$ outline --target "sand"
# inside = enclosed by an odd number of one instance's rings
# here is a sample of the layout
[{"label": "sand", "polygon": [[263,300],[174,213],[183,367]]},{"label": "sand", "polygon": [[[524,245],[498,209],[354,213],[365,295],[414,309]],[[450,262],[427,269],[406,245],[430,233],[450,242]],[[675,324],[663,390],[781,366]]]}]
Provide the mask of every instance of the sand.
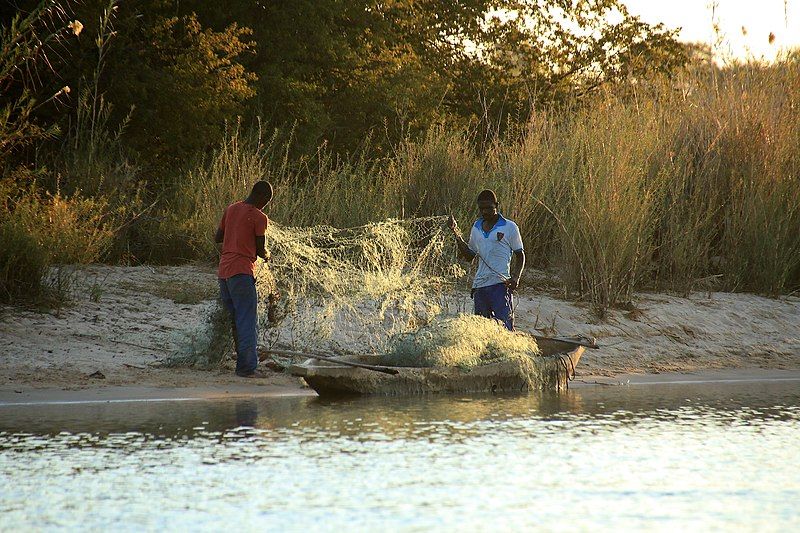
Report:
[{"label": "sand", "polygon": [[[177,267],[144,266],[132,267],[93,265],[75,269],[70,303],[61,309],[45,313],[8,307],[0,308],[0,391],[27,391],[34,389],[76,390],[127,386],[168,388],[183,387],[225,388],[243,382],[232,373],[232,363],[220,371],[202,371],[183,368],[165,368],[161,366],[169,357],[195,349],[201,342],[216,295],[216,280],[213,268],[201,265],[189,265]],[[277,373],[258,381],[258,386],[273,385],[302,387],[300,380]]]},{"label": "sand", "polygon": [[795,370],[800,369],[800,297],[770,298],[749,294],[711,292],[694,294],[684,297],[661,294],[637,294],[634,310],[612,310],[604,320],[597,320],[586,306],[565,302],[553,297],[525,294],[519,299],[516,311],[518,327],[550,336],[577,333],[596,337],[601,350],[587,350],[580,362],[580,374],[604,375],[679,372],[729,368],[753,368]]},{"label": "sand", "polygon": [[[0,309],[0,400],[57,391],[91,391],[95,397],[98,390],[149,390],[145,397],[164,396],[181,397],[180,389],[193,390],[195,395],[258,394],[267,392],[309,394],[300,380],[278,372],[257,381],[234,377],[231,364],[218,372],[159,367],[173,354],[195,349],[201,341],[217,290],[213,267],[203,265],[130,267],[95,265],[73,269],[72,301],[60,310],[45,313],[6,306]],[[553,288],[524,288],[517,297],[516,318],[518,328],[548,336],[587,335],[596,337],[601,350],[587,350],[578,369],[578,378],[590,383],[598,379],[613,383],[617,376],[699,372],[724,369],[800,370],[800,297],[768,298],[749,294],[697,293],[684,297],[661,294],[638,294],[633,309],[612,309],[604,320],[597,319],[586,304],[562,300]],[[466,291],[451,294],[451,308],[470,309],[471,303]],[[88,397],[88,392],[71,397]]]}]

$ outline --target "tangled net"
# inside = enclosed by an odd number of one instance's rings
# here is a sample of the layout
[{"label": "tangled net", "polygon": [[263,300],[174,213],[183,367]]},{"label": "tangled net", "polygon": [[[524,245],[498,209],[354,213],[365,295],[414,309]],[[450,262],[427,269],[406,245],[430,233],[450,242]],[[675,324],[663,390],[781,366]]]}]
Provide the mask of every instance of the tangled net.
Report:
[{"label": "tangled net", "polygon": [[389,350],[382,358],[382,363],[392,366],[419,367],[445,367],[452,366],[468,369],[478,366],[501,361],[516,361],[526,366],[540,351],[534,338],[510,332],[499,321],[473,315],[460,315],[455,317],[438,319],[412,332],[398,334],[390,342]]},{"label": "tangled net", "polygon": [[382,351],[391,335],[411,330],[430,321],[441,312],[446,302],[442,295],[467,273],[456,263],[452,245],[445,230],[446,217],[430,217],[407,220],[388,220],[359,227],[342,229],[327,226],[305,227],[287,227],[272,223],[267,227],[266,242],[270,256],[267,265],[258,267],[257,286],[260,295],[280,294],[280,299],[271,296],[261,303],[259,310],[261,330],[266,335],[265,344],[272,345],[282,342],[295,348]]}]

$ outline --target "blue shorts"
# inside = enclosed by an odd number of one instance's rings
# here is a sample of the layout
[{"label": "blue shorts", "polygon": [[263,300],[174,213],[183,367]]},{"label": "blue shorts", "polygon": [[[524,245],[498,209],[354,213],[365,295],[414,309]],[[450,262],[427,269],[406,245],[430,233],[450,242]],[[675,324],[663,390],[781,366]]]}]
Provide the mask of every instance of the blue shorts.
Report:
[{"label": "blue shorts", "polygon": [[474,314],[490,318],[494,318],[502,322],[508,330],[513,331],[513,294],[504,283],[500,283],[474,289],[473,297],[474,301]]}]

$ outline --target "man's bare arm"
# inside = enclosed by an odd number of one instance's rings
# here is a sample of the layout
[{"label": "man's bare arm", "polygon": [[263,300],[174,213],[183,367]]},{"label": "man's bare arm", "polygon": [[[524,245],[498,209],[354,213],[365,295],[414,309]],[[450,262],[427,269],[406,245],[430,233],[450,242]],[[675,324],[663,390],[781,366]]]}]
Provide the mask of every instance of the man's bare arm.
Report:
[{"label": "man's bare arm", "polygon": [[456,240],[456,244],[458,249],[460,258],[465,261],[472,261],[476,255],[475,252],[470,249],[468,244],[464,240],[458,228],[454,217],[450,216],[448,222],[448,226],[451,230]]},{"label": "man's bare arm", "polygon": [[465,261],[469,262],[473,260],[475,256],[475,252],[470,249],[468,245],[460,235],[456,235],[456,242],[458,249],[460,258]]},{"label": "man's bare arm", "polygon": [[222,243],[224,239],[224,232],[222,228],[218,228],[215,235],[214,239],[215,243]]},{"label": "man's bare arm", "polygon": [[265,236],[256,236],[255,239],[256,248],[256,252],[257,256],[262,258],[264,260],[268,259],[267,258],[265,246]]},{"label": "man's bare arm", "polygon": [[511,275],[511,279],[506,284],[512,291],[518,289],[521,275],[525,265],[525,254],[523,250],[513,252],[512,256]]}]

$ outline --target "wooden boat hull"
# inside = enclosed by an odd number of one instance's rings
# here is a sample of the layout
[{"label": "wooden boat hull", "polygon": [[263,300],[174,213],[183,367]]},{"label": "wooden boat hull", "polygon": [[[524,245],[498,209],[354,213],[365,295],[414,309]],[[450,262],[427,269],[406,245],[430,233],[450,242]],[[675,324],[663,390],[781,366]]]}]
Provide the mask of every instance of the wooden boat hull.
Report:
[{"label": "wooden boat hull", "polygon": [[[453,367],[423,368],[395,367],[399,373],[393,375],[360,368],[310,360],[302,364],[292,365],[289,369],[292,374],[303,378],[309,386],[322,396],[375,395],[406,395],[478,392],[519,392],[528,390],[530,384],[520,373],[517,365],[510,362],[495,363],[468,370]],[[585,347],[566,342],[547,339],[538,341],[543,354],[532,359],[541,377],[542,389],[559,390],[566,389]],[[350,360],[365,363],[375,363],[368,357],[358,357]]]}]

